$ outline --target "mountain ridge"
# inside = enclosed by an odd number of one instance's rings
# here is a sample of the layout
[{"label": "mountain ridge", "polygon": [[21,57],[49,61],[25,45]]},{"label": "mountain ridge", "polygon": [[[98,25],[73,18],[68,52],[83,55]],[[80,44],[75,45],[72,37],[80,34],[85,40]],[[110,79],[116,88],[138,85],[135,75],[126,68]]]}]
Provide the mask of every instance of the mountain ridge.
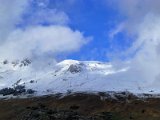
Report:
[{"label": "mountain ridge", "polygon": [[[34,91],[36,95],[41,95],[61,93],[74,92],[104,92],[113,91],[115,92],[126,91],[137,94],[149,93],[150,94],[157,94],[157,91],[152,90],[152,88],[150,88],[146,89],[138,80],[128,80],[125,78],[121,78],[121,75],[128,71],[129,70],[129,66],[122,67],[120,68],[116,68],[113,64],[109,63],[102,62],[96,61],[85,61],[69,60],[65,60],[55,64],[47,63],[44,69],[42,68],[38,70],[34,68],[34,64],[31,60],[27,59],[23,59],[25,60],[19,61],[10,62],[6,60],[1,62],[0,65],[0,90],[3,90],[7,88],[13,88],[13,91],[17,91],[16,87],[18,86],[25,87],[26,90],[30,90],[32,94],[33,90]],[[18,92],[20,91],[18,88]]]}]

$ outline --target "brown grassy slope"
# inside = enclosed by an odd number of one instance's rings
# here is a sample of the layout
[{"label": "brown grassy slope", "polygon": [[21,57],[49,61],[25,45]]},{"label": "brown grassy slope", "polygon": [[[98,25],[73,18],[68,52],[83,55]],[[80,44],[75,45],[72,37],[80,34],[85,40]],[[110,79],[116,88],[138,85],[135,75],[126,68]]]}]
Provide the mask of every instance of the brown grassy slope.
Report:
[{"label": "brown grassy slope", "polygon": [[91,116],[98,115],[102,113],[108,112],[112,113],[112,120],[160,120],[160,99],[151,99],[141,100],[133,99],[127,100],[129,99],[121,100],[117,100],[111,99],[101,100],[99,95],[79,94],[75,94],[77,95],[71,95],[64,97],[60,99],[54,96],[49,96],[33,98],[23,99],[18,99],[0,100],[0,120],[22,120],[23,116],[27,114],[27,112],[29,112],[28,108],[33,107],[44,106],[48,109],[71,110],[75,111],[79,113],[84,116]]}]

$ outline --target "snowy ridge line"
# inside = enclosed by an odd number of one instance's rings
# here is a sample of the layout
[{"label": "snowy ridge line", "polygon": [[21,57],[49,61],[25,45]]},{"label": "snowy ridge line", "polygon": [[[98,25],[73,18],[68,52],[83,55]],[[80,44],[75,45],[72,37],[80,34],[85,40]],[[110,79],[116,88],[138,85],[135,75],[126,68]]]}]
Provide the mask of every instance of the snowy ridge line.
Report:
[{"label": "snowy ridge line", "polygon": [[98,92],[115,91],[113,92],[127,91],[135,94],[141,96],[141,94],[147,94],[155,96],[159,96],[160,91],[159,87],[152,86],[152,85],[138,79],[129,79],[123,76],[125,74],[129,74],[130,66],[127,64],[119,66],[118,67],[111,63],[107,63],[95,61],[83,61],[69,60],[65,60],[56,64],[48,63],[46,62],[44,66],[40,68],[41,63],[27,59],[21,60],[23,61],[18,61],[10,62],[6,60],[0,63],[0,90],[6,90],[10,93],[7,88],[13,92],[15,91],[19,93],[20,89],[14,89],[18,86],[20,88],[25,88],[23,95],[28,89],[31,93],[31,90],[35,92],[37,96],[58,93],[62,93],[64,94],[69,92],[73,93],[81,91],[81,92],[85,92],[89,91],[91,93],[96,91]]},{"label": "snowy ridge line", "polygon": [[160,99],[160,94],[144,94],[146,93],[137,94],[131,93],[127,91],[115,92],[116,91],[100,92],[87,91],[85,92],[76,92],[60,93],[51,93],[40,95],[35,93],[31,94],[25,94],[17,95],[17,96],[10,94],[12,95],[5,95],[7,96],[0,95],[0,99],[5,99],[3,100],[12,99],[23,99],[37,97],[55,97],[59,99],[61,99],[68,96],[86,95],[94,95],[99,96],[101,100],[109,100],[126,101],[135,100],[139,100],[154,99],[154,98],[156,99]]}]

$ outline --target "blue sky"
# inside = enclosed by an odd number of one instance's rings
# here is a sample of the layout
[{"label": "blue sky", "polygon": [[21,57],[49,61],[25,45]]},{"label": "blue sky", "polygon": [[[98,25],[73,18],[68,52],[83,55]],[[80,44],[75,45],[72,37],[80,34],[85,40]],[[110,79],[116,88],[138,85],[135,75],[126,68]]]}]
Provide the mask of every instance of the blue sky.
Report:
[{"label": "blue sky", "polygon": [[109,37],[110,32],[124,19],[117,10],[112,8],[112,7],[107,6],[107,3],[103,0],[101,1],[87,0],[82,2],[78,2],[71,7],[70,10],[66,11],[69,16],[71,20],[70,24],[69,24],[71,28],[76,29],[77,29],[83,32],[85,36],[93,36],[93,40],[88,44],[83,47],[80,51],[70,55],[66,57],[68,58],[82,60],[93,60],[108,61],[109,59],[107,55],[107,54],[112,52],[116,49],[120,49],[121,50],[125,49],[126,46],[127,48],[126,38],[125,34],[121,33],[113,40]]},{"label": "blue sky", "polygon": [[[119,24],[123,21],[125,17],[120,14],[118,10],[108,5],[109,1],[104,0],[98,1],[100,0],[79,0],[75,1],[72,3],[68,2],[68,0],[60,0],[62,1],[56,0],[46,0],[47,4],[48,5],[44,8],[47,9],[57,9],[58,11],[62,11],[68,16],[69,20],[67,24],[70,28],[74,30],[78,30],[83,33],[84,36],[91,36],[92,40],[87,44],[83,46],[80,50],[66,55],[61,53],[62,54],[57,55],[59,59],[66,59],[87,60],[108,61],[112,58],[110,58],[111,54],[114,54],[118,52],[123,51],[129,47],[131,43],[126,39],[128,39],[125,34],[125,33],[121,32],[118,34],[112,39],[110,36],[110,34],[117,26]],[[29,10],[24,14],[23,21],[19,26],[22,27],[27,25],[25,24],[30,24],[30,18],[29,16],[33,14],[31,13],[37,11],[42,8],[37,7],[37,6],[36,2],[32,2],[32,4]],[[45,21],[40,24],[43,25],[50,25],[50,22],[49,24]]]},{"label": "blue sky", "polygon": [[114,54],[114,52],[122,51],[129,47],[131,43],[126,39],[128,39],[125,34],[121,32],[112,39],[109,36],[112,31],[112,30],[116,28],[118,24],[124,20],[124,16],[121,15],[117,9],[115,9],[108,5],[106,0],[97,1],[95,0],[78,0],[82,2],[78,2],[71,7],[68,11],[66,11],[69,16],[71,20],[69,26],[74,29],[77,29],[83,32],[85,36],[93,36],[93,40],[88,44],[83,47],[80,51],[70,55],[66,57],[68,58],[82,60],[90,60],[107,61],[111,58],[107,55],[111,53]]}]

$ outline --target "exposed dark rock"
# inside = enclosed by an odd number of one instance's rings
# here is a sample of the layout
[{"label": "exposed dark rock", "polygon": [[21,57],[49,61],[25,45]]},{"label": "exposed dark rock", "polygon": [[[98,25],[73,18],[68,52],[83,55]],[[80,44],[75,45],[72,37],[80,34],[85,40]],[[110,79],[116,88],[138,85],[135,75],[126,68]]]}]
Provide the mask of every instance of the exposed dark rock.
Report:
[{"label": "exposed dark rock", "polygon": [[17,82],[12,85],[14,87],[18,86],[22,79],[19,79]]},{"label": "exposed dark rock", "polygon": [[14,67],[18,65],[19,63],[19,61],[17,60],[13,61],[12,62],[12,63]]},{"label": "exposed dark rock", "polygon": [[8,64],[9,63],[8,60],[4,60],[3,63],[4,64]]},{"label": "exposed dark rock", "polygon": [[34,80],[31,80],[30,83],[34,83]]},{"label": "exposed dark rock", "polygon": [[137,99],[137,95],[136,97],[135,95],[131,93],[126,91],[127,92],[124,92],[114,93],[114,97],[118,100],[120,101],[124,101],[132,99]]},{"label": "exposed dark rock", "polygon": [[36,92],[35,91],[31,89],[27,89],[26,93],[28,94],[32,94]]},{"label": "exposed dark rock", "polygon": [[31,89],[27,89],[26,91],[25,86],[19,85],[18,85],[12,88],[4,88],[0,90],[0,94],[4,96],[9,95],[14,95],[15,96],[23,94],[33,94],[35,91]]},{"label": "exposed dark rock", "polygon": [[5,88],[0,90],[0,94],[4,95],[3,96],[7,95],[14,94],[15,90],[12,88]]},{"label": "exposed dark rock", "polygon": [[25,86],[19,85],[14,88],[15,92],[13,94],[13,95],[17,96],[15,95],[19,95],[26,92]]},{"label": "exposed dark rock", "polygon": [[27,57],[26,59],[22,60],[20,66],[20,67],[25,66],[29,66],[27,65],[31,64],[31,59],[30,61]]},{"label": "exposed dark rock", "polygon": [[72,73],[77,73],[82,71],[82,69],[80,65],[76,64],[74,64],[70,65],[70,67],[68,68],[68,72],[69,71]]}]

